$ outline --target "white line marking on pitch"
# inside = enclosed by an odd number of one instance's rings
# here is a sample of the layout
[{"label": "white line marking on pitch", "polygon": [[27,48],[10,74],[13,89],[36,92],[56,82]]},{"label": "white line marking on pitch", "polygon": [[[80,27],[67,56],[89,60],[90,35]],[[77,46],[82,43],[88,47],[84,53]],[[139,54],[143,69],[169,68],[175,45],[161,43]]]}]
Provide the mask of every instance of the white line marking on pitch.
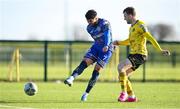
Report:
[{"label": "white line marking on pitch", "polygon": [[19,109],[39,109],[37,108],[33,108],[21,107],[16,106],[4,105],[0,105],[0,108],[6,108]]}]

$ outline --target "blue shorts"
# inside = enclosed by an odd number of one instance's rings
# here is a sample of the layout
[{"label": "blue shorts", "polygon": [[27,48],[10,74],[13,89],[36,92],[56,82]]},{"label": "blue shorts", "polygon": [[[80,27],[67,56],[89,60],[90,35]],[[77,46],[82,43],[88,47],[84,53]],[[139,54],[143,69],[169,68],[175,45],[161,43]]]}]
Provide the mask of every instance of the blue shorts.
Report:
[{"label": "blue shorts", "polygon": [[94,45],[96,44],[92,45],[92,46],[87,52],[84,57],[87,58],[88,58],[94,61],[94,62],[98,62],[96,63],[98,64],[103,68],[108,62],[112,55],[112,50],[107,50],[109,51],[105,52],[102,51],[103,47],[102,46]]}]

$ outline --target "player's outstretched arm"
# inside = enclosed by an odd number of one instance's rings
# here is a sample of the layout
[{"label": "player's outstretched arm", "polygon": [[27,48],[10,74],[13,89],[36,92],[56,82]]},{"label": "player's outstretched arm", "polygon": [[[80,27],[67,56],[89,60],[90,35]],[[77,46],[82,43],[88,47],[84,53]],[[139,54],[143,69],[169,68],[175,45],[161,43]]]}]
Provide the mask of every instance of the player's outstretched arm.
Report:
[{"label": "player's outstretched arm", "polygon": [[118,45],[118,41],[116,39],[113,43],[113,45]]},{"label": "player's outstretched arm", "polygon": [[129,45],[129,39],[125,39],[127,40],[121,41],[115,40],[113,43],[113,45]]},{"label": "player's outstretched arm", "polygon": [[157,50],[161,51],[161,53],[165,56],[169,56],[170,54],[169,50],[167,50],[161,49],[160,45],[158,43],[149,32],[146,32],[145,35],[146,37],[152,44]]},{"label": "player's outstretched arm", "polygon": [[164,56],[169,56],[170,55],[170,51],[168,50],[163,50],[161,51]]}]

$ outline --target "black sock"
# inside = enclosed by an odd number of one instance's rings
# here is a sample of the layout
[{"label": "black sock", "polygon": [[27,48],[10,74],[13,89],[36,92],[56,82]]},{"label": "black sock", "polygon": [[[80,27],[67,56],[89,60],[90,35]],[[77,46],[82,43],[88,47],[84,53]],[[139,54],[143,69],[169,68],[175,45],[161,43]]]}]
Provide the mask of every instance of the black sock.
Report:
[{"label": "black sock", "polygon": [[83,72],[86,67],[87,69],[87,63],[84,61],[82,61],[78,67],[74,70],[71,76],[73,76],[75,78]]},{"label": "black sock", "polygon": [[88,85],[86,89],[86,92],[89,93],[95,84],[98,79],[99,75],[99,72],[95,70],[94,69],[91,79],[89,81]]}]

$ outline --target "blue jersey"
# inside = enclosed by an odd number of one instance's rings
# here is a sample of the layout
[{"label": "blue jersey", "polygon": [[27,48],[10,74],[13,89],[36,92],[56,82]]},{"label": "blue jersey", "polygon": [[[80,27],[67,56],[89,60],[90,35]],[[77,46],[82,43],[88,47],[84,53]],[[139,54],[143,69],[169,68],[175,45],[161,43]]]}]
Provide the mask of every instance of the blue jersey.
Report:
[{"label": "blue jersey", "polygon": [[94,40],[95,42],[93,43],[99,45],[99,47],[110,46],[110,45],[112,42],[112,36],[110,24],[107,20],[99,18],[98,21],[99,22],[95,25],[91,25],[90,23],[87,27],[87,30],[88,32]]},{"label": "blue jersey", "polygon": [[[95,25],[91,25],[90,23],[87,27],[87,30],[88,32],[94,40],[94,44],[92,46],[85,55],[85,58],[89,58],[98,64],[102,67],[104,67],[106,63],[107,64],[109,60],[112,55],[113,48],[112,41],[112,35],[111,30],[110,23],[106,20],[99,18],[98,21],[99,22]],[[103,50],[102,50],[104,46],[108,46],[108,48],[109,48],[107,52],[103,52]]]}]

